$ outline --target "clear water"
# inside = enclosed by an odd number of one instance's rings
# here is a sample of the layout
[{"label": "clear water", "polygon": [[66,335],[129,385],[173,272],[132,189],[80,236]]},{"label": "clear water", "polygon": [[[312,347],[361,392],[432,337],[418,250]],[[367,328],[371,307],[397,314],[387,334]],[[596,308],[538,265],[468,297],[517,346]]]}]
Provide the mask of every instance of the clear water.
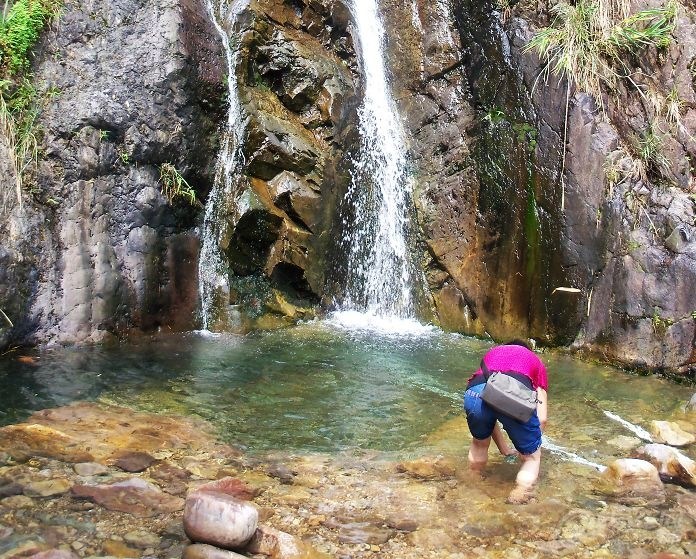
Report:
[{"label": "clear water", "polygon": [[387,316],[410,317],[415,316],[414,293],[417,279],[409,246],[413,184],[409,174],[405,134],[395,107],[384,62],[383,44],[385,35],[381,18],[375,0],[354,0],[351,8],[355,22],[360,65],[363,77],[364,97],[358,111],[360,138],[360,147],[354,165],[351,184],[343,206],[344,249],[348,257],[346,285],[342,309],[362,311],[373,317]]},{"label": "clear water", "polygon": [[[151,339],[109,347],[58,349],[34,355],[35,363],[22,363],[15,352],[0,359],[0,423],[7,424],[25,419],[31,411],[67,404],[76,400],[98,400],[151,411],[200,416],[212,422],[224,440],[247,448],[251,452],[272,450],[337,452],[354,449],[408,452],[428,450],[465,454],[470,438],[460,408],[460,394],[489,342],[446,333],[430,328],[409,334],[347,329],[343,324],[327,322],[306,324],[290,329],[239,336],[191,334]],[[646,429],[651,419],[677,419],[694,389],[653,377],[641,377],[556,354],[542,354],[550,375],[550,418],[547,448],[558,447],[592,463],[605,463],[612,455],[626,455],[610,442],[619,435],[633,436],[628,428],[606,416],[605,410]],[[559,453],[558,460],[570,459]]]}]

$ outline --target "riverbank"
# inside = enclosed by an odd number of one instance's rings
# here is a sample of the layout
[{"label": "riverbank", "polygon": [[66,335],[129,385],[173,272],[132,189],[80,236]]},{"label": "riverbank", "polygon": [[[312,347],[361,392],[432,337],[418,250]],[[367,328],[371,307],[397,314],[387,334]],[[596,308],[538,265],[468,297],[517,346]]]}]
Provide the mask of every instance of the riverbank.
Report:
[{"label": "riverbank", "polygon": [[[287,533],[302,551],[300,556],[274,551],[277,559],[334,557],[343,559],[369,557],[392,559],[490,557],[652,557],[658,553],[696,555],[696,498],[690,489],[665,484],[663,502],[624,504],[596,490],[600,473],[590,467],[563,461],[546,452],[537,501],[520,507],[504,504],[517,467],[491,455],[491,462],[484,478],[470,478],[462,456],[468,444],[464,419],[453,419],[426,440],[461,432],[461,452],[441,456],[363,451],[250,455],[216,440],[214,426],[195,419],[143,413],[113,406],[80,403],[36,413],[27,422],[0,429],[0,559],[23,557],[50,550],[63,550],[79,557],[139,557],[180,558],[189,542],[183,530],[182,517],[186,494],[212,479],[231,478],[239,496],[258,508],[261,526]],[[40,557],[68,557],[54,554]]]}]

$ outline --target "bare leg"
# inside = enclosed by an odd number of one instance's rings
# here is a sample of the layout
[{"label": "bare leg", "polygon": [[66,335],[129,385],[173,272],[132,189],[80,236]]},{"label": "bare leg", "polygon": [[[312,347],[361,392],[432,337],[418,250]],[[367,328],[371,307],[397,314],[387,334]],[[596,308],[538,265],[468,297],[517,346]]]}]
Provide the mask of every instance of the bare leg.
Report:
[{"label": "bare leg", "polygon": [[492,435],[492,438],[498,449],[503,456],[509,456],[517,453],[515,449],[511,448],[505,436],[502,431],[498,422],[496,422]]},{"label": "bare leg", "polygon": [[516,486],[510,493],[507,502],[513,504],[523,504],[529,501],[533,496],[534,487],[539,475],[541,455],[541,449],[537,449],[533,454],[527,455],[520,454],[522,465],[516,477]]},{"label": "bare leg", "polygon": [[491,441],[491,437],[481,440],[474,438],[472,439],[472,443],[468,454],[469,464],[470,470],[481,471],[485,466],[488,459],[488,449]]}]

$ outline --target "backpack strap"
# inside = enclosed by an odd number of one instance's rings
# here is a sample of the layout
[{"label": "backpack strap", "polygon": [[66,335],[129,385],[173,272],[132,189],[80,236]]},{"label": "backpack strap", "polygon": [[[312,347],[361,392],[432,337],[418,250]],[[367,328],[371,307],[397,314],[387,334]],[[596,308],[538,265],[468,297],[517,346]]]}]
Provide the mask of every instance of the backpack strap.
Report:
[{"label": "backpack strap", "polygon": [[485,363],[484,359],[482,359],[481,362],[480,367],[482,371],[485,380],[487,381],[490,376],[490,371]]}]

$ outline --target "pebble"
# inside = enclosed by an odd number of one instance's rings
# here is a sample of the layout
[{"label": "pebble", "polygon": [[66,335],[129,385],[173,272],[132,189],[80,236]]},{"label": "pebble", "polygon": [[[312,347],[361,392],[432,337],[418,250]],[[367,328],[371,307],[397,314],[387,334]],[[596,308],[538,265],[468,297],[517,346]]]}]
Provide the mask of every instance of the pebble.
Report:
[{"label": "pebble", "polygon": [[14,495],[0,500],[0,505],[12,509],[20,509],[33,507],[34,501],[30,498],[26,496],[22,495]]},{"label": "pebble", "polygon": [[73,484],[67,479],[60,478],[49,480],[41,481],[30,483],[24,488],[25,495],[35,497],[50,497],[63,494],[69,491]]},{"label": "pebble", "polygon": [[94,462],[88,462],[84,463],[74,464],[74,470],[78,475],[87,477],[88,476],[106,475],[109,471],[107,467],[101,464]]},{"label": "pebble", "polygon": [[143,531],[132,531],[124,535],[124,541],[129,544],[139,548],[148,548],[159,547],[160,542],[160,538],[156,535],[152,533]]}]

